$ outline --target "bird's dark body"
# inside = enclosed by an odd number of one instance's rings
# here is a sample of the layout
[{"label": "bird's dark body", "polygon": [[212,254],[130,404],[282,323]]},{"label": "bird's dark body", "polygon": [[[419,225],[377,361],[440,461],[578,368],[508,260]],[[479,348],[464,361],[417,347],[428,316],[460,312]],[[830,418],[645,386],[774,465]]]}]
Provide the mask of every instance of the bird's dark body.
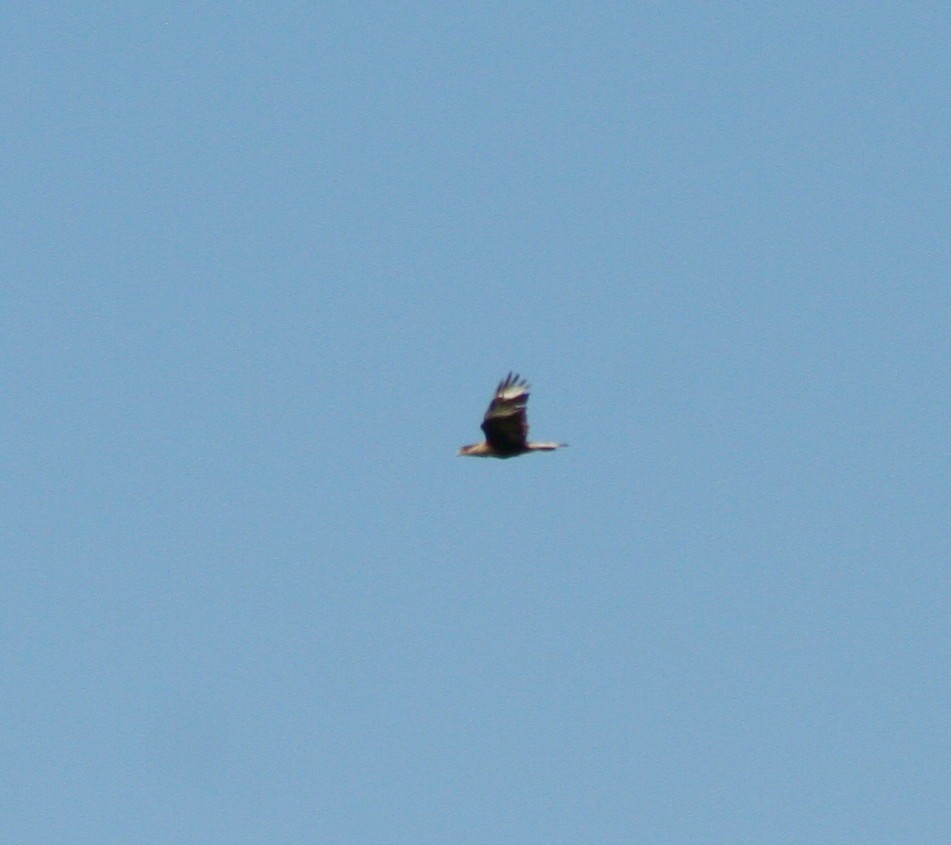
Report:
[{"label": "bird's dark body", "polygon": [[459,455],[491,457],[504,459],[535,451],[551,451],[567,444],[544,442],[529,442],[526,408],[529,394],[529,384],[511,371],[499,384],[485,414],[481,427],[486,438],[484,442],[462,447],[459,451]]}]

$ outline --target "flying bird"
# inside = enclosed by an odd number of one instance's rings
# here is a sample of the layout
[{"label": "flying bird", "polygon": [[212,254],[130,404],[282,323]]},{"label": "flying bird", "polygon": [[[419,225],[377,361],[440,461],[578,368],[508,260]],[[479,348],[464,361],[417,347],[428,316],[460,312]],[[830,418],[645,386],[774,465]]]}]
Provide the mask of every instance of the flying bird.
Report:
[{"label": "flying bird", "polygon": [[481,426],[486,438],[484,442],[460,447],[458,456],[470,456],[508,458],[529,452],[554,450],[568,444],[551,442],[527,442],[528,428],[526,409],[530,386],[525,380],[510,372],[499,384],[486,412]]}]

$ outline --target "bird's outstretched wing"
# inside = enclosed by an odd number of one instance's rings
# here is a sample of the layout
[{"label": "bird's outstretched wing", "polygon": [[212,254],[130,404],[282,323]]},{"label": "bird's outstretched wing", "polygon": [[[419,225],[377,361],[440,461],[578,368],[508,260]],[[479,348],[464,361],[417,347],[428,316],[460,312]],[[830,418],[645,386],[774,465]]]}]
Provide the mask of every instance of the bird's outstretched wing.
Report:
[{"label": "bird's outstretched wing", "polygon": [[499,384],[487,410],[481,427],[488,443],[498,454],[517,453],[525,450],[528,431],[526,409],[530,387],[526,381],[510,372]]}]

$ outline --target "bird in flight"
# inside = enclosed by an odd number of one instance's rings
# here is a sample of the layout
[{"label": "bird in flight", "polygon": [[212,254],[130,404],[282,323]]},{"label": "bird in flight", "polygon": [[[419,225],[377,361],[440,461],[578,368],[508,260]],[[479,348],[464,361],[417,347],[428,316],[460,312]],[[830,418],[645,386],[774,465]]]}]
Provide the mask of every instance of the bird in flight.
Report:
[{"label": "bird in flight", "polygon": [[481,426],[486,438],[484,442],[461,447],[458,456],[470,456],[507,458],[535,451],[551,451],[568,444],[551,442],[527,442],[528,428],[526,409],[530,386],[525,380],[510,372],[499,384],[486,412]]}]

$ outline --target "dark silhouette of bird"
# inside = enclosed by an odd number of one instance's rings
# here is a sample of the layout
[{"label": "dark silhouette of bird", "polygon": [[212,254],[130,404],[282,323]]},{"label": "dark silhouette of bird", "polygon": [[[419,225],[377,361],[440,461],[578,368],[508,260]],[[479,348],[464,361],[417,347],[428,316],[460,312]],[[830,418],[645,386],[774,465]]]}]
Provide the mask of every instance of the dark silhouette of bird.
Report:
[{"label": "dark silhouette of bird", "polygon": [[530,386],[525,380],[510,373],[500,382],[486,412],[481,426],[486,438],[484,442],[460,447],[458,456],[470,456],[508,458],[535,451],[551,451],[568,444],[552,442],[529,442],[527,438],[529,429],[526,410]]}]

